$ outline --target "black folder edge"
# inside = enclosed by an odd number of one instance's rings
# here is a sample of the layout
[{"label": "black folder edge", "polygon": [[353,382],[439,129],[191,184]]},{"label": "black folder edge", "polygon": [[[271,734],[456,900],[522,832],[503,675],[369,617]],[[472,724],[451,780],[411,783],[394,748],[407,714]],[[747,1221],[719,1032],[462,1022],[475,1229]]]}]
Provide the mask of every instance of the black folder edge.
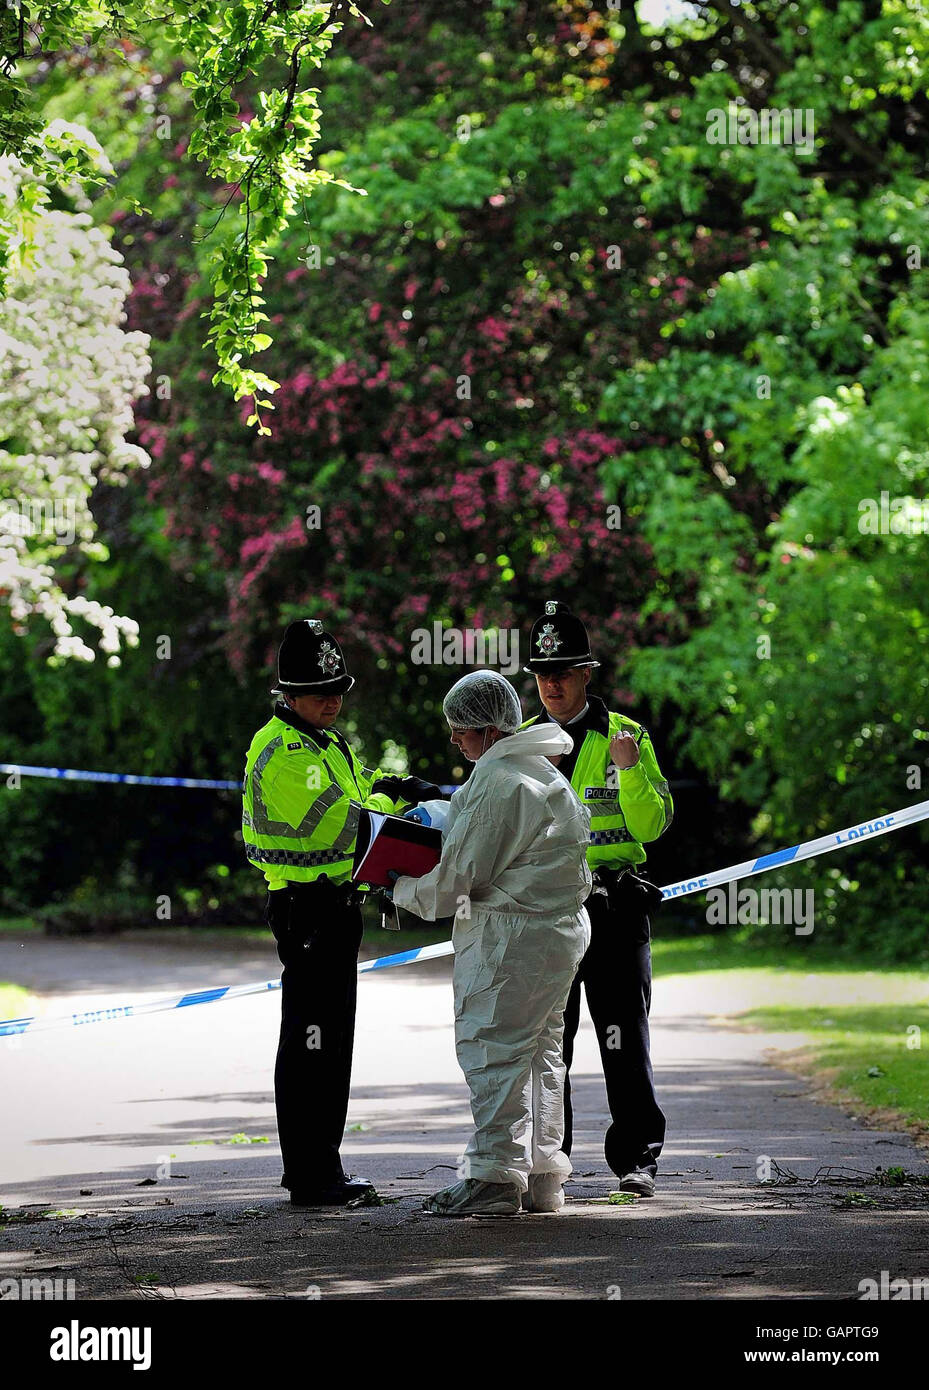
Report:
[{"label": "black folder edge", "polygon": [[[438,827],[428,827],[400,816],[387,813],[375,812],[390,824],[393,838],[432,847],[441,853],[442,833]],[[371,813],[368,808],[362,807],[360,811],[352,868],[352,880],[357,882],[356,875],[362,862],[370,847],[372,826]]]}]

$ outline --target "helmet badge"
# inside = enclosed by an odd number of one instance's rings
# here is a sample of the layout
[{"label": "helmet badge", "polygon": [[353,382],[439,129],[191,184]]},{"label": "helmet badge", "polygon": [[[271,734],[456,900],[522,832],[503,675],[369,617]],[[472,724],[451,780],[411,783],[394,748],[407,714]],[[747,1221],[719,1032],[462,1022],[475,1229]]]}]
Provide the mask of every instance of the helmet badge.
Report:
[{"label": "helmet badge", "polygon": [[536,644],[544,656],[552,656],[562,644],[562,640],[551,622],[543,625],[541,633],[537,640]]},{"label": "helmet badge", "polygon": [[338,653],[332,645],[328,642],[323,642],[320,646],[318,658],[318,664],[326,674],[331,676],[337,672],[340,665],[340,658]]}]

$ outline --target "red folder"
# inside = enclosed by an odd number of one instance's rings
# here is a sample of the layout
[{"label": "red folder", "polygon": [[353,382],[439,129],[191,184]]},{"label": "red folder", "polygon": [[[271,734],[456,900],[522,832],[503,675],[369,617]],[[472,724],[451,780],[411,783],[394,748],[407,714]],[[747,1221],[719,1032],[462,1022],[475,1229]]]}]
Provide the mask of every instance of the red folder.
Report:
[{"label": "red folder", "polygon": [[438,828],[426,826],[399,816],[371,811],[363,807],[360,812],[351,879],[377,887],[391,886],[388,871],[393,870],[404,876],[420,877],[432,869],[441,857],[442,835]]}]

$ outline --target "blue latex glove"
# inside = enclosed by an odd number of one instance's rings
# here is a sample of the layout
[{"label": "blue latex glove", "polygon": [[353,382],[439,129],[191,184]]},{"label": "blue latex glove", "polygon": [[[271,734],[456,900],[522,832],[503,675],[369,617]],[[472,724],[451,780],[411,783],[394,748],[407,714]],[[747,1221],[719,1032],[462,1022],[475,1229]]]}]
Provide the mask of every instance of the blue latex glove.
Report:
[{"label": "blue latex glove", "polygon": [[426,826],[432,826],[432,821],[430,813],[420,806],[412,808],[404,814],[403,818],[412,820],[420,823]]},{"label": "blue latex glove", "polygon": [[390,901],[393,901],[393,886],[401,875],[398,871],[387,871],[387,876],[390,881],[391,886],[380,889],[382,896]]}]

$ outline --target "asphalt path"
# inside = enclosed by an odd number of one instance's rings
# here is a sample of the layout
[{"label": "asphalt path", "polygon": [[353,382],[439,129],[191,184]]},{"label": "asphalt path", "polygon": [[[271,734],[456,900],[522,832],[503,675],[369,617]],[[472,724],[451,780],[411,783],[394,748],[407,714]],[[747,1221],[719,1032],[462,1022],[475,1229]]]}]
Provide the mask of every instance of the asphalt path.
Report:
[{"label": "asphalt path", "polygon": [[[863,1278],[929,1277],[929,1188],[883,1188],[872,1181],[877,1167],[926,1174],[926,1161],[906,1134],[879,1130],[812,1098],[809,1085],[770,1062],[771,1051],[793,1040],[737,1030],[718,1017],[726,1000],[707,996],[694,977],[655,981],[652,1054],[669,1128],[656,1197],[614,1206],[608,1198],[618,1185],[603,1160],[602,1139],[608,1117],[594,1034],[586,1017],[579,1036],[573,1076],[576,1102],[575,1171],[563,1213],[504,1221],[442,1220],[421,1211],[422,1197],[452,1181],[471,1125],[467,1093],[454,1056],[449,959],[361,976],[353,1090],[343,1152],[346,1167],[374,1181],[386,1204],[345,1211],[291,1209],[281,1188],[271,1083],[280,1003],[275,993],[118,1021],[0,1039],[0,1107],[4,1129],[0,1173],[0,1276],[72,1279],[80,1299],[506,1299],[857,1299]],[[0,941],[0,976],[37,990],[45,1017],[212,986],[270,979],[280,973],[273,946],[232,949],[148,942],[27,939]]]}]

